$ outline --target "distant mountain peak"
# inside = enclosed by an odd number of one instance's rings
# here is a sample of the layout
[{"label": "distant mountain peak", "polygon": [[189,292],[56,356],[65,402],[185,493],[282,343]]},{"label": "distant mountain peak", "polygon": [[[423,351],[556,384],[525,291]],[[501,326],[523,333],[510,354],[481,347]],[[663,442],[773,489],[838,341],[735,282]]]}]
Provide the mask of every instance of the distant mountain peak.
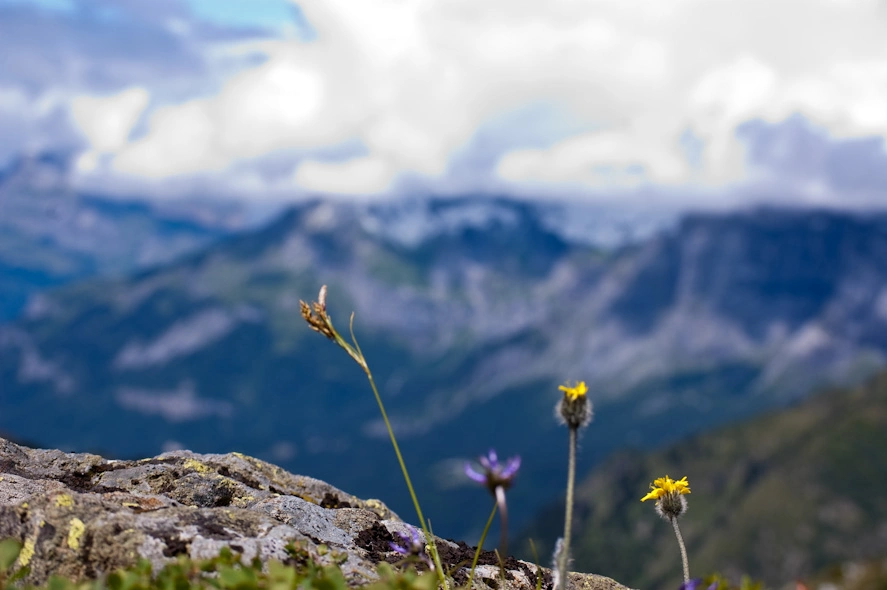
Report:
[{"label": "distant mountain peak", "polygon": [[63,153],[38,153],[31,155],[21,155],[12,160],[0,173],[0,202],[3,198],[1,193],[11,190],[48,191],[65,191],[70,190],[69,181],[70,161],[71,155]]}]

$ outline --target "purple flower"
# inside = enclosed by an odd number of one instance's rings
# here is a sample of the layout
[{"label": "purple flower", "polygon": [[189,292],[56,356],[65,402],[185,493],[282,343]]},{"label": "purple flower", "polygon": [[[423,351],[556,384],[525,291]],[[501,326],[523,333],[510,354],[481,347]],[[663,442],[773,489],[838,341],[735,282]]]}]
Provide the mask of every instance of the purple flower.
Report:
[{"label": "purple flower", "polygon": [[504,465],[499,463],[497,455],[494,450],[490,450],[487,456],[482,456],[477,460],[484,469],[483,474],[474,469],[470,463],[465,463],[465,473],[470,479],[487,487],[493,495],[496,495],[496,490],[499,486],[504,490],[509,489],[522,461],[519,456],[511,457]]},{"label": "purple flower", "polygon": [[414,527],[407,525],[409,533],[396,532],[396,534],[401,540],[401,545],[391,541],[390,546],[393,551],[406,556],[415,555],[420,555],[424,553],[425,545],[425,540],[423,535]]},{"label": "purple flower", "polygon": [[[701,590],[704,583],[702,579],[696,578],[697,579],[692,579],[682,584],[679,590]],[[718,586],[718,582],[716,581],[708,586],[707,590],[717,590]]]}]

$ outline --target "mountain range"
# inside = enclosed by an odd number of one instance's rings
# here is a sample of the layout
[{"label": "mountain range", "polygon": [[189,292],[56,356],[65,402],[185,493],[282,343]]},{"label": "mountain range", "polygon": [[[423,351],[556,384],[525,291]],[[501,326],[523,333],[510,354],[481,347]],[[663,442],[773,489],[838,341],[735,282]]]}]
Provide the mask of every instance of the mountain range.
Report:
[{"label": "mountain range", "polygon": [[244,207],[232,203],[199,201],[161,203],[117,198],[75,190],[69,182],[69,157],[61,153],[45,153],[32,156],[20,156],[0,171],[0,322],[17,317],[32,296],[52,287],[100,276],[122,276],[137,270],[169,262],[186,253],[195,251],[221,237],[255,224]]},{"label": "mountain range", "polygon": [[460,474],[465,460],[494,447],[503,455],[521,454],[524,465],[510,498],[513,523],[518,528],[563,489],[567,432],[552,418],[561,382],[586,380],[597,417],[583,439],[580,467],[584,472],[619,448],[655,448],[694,433],[791,403],[822,384],[855,382],[883,366],[887,347],[887,215],[760,209],[723,214],[690,214],[653,232],[608,245],[597,239],[575,239],[543,203],[468,198],[428,199],[412,205],[407,219],[449,220],[413,235],[399,210],[320,201],[299,204],[262,229],[225,237],[193,254],[130,275],[77,283],[33,298],[24,315],[0,329],[0,431],[49,446],[133,457],[181,447],[200,452],[242,451],[328,481],[361,496],[381,498],[405,515],[411,506],[364,374],[342,352],[308,329],[299,313],[299,299],[312,300],[324,283],[333,320],[346,332],[350,313],[355,312],[354,329],[381,388],[424,507],[439,534],[476,539],[491,501]]}]

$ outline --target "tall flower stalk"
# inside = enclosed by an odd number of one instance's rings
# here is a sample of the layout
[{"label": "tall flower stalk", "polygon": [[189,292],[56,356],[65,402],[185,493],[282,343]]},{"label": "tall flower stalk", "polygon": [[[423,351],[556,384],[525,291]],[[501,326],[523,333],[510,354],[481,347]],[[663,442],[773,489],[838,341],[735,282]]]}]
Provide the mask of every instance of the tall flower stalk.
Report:
[{"label": "tall flower stalk", "polygon": [[567,484],[564,532],[562,542],[558,543],[555,558],[558,575],[555,584],[556,588],[566,588],[573,514],[575,479],[576,457],[578,441],[578,431],[589,424],[592,418],[592,404],[587,398],[587,387],[584,381],[580,381],[571,387],[568,383],[559,387],[564,394],[557,406],[557,415],[569,429],[568,473]]},{"label": "tall flower stalk", "polygon": [[353,327],[354,313],[351,314],[349,328],[351,343],[347,342],[337,331],[327,310],[326,301],[327,286],[323,285],[320,290],[318,300],[309,304],[304,301],[300,300],[300,306],[301,314],[311,328],[334,342],[339,346],[364,370],[375,397],[388,432],[421,526],[428,544],[442,588],[447,589],[446,578],[434,540],[424,517],[387,413],[368,364],[354,335]]},{"label": "tall flower stalk", "polygon": [[478,471],[469,463],[465,463],[465,473],[472,480],[485,486],[495,499],[494,507],[487,522],[475,553],[469,577],[468,589],[470,590],[473,579],[477,561],[483,546],[488,531],[498,508],[500,516],[500,541],[498,554],[500,569],[504,581],[504,561],[507,557],[508,521],[508,513],[505,493],[511,486],[522,462],[519,456],[512,457],[504,464],[500,463],[496,452],[491,449],[486,456],[479,457],[478,462],[483,468],[483,472]]},{"label": "tall flower stalk", "polygon": [[684,583],[685,585],[690,583],[688,560],[685,546],[678,523],[678,518],[687,511],[687,501],[683,496],[691,493],[686,476],[677,481],[673,481],[667,474],[665,477],[656,479],[651,486],[651,491],[644,496],[640,501],[656,500],[655,509],[660,516],[671,523],[678,542],[682,560]]}]

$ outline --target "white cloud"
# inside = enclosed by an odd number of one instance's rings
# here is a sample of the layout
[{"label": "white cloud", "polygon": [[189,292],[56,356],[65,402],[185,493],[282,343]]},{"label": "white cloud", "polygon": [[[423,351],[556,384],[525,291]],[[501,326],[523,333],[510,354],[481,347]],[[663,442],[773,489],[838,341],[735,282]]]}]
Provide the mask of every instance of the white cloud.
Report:
[{"label": "white cloud", "polygon": [[[594,1],[462,0],[301,0],[299,6],[317,34],[311,44],[294,39],[256,43],[245,49],[265,54],[265,62],[232,75],[217,94],[165,106],[150,114],[145,136],[121,145],[121,124],[93,120],[87,134],[95,150],[114,151],[113,169],[120,173],[156,179],[217,172],[276,151],[298,150],[289,179],[292,190],[375,194],[393,187],[402,173],[445,179],[452,159],[491,118],[535,104],[552,104],[578,123],[575,131],[546,146],[509,144],[488,172],[489,178],[507,182],[562,183],[590,187],[696,183],[706,187],[738,182],[748,175],[745,147],[736,136],[737,126],[756,118],[776,123],[798,112],[839,136],[887,135],[887,56],[884,3],[786,0],[598,0]],[[362,143],[367,153],[336,161],[311,153],[350,141]],[[689,132],[702,143],[697,164],[687,161],[680,140]]]},{"label": "white cloud", "polygon": [[298,185],[308,190],[344,194],[374,194],[384,192],[390,185],[393,180],[395,171],[387,161],[374,157],[364,157],[350,160],[342,163],[326,162],[313,160],[303,163],[298,169],[295,176],[295,180]]},{"label": "white cloud", "polygon": [[75,97],[71,102],[71,114],[76,125],[86,137],[95,151],[102,152],[111,152],[119,150],[125,145],[132,130],[148,103],[149,95],[145,88],[134,87],[112,96],[101,97],[85,96]]},{"label": "white cloud", "polygon": [[499,160],[497,171],[503,178],[516,182],[564,182],[589,185],[634,186],[646,183],[669,184],[686,179],[687,165],[681,158],[676,146],[666,149],[644,142],[644,137],[637,137],[629,132],[604,132],[589,133],[567,139],[546,150],[514,150]]}]

